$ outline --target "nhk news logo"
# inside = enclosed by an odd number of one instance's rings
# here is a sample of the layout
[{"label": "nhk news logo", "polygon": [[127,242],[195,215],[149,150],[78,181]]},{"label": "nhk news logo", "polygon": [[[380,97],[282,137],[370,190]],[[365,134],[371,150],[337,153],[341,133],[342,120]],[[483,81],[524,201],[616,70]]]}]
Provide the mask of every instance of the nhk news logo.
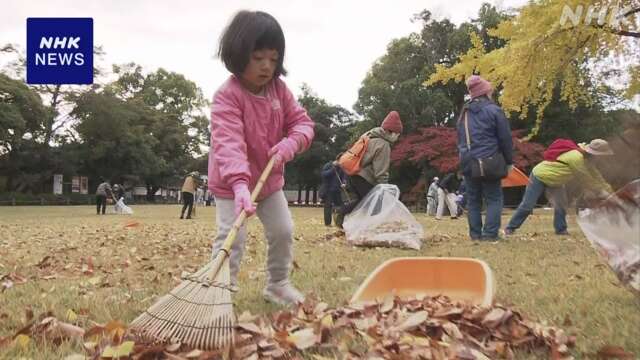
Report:
[{"label": "nhk news logo", "polygon": [[27,18],[27,83],[32,84],[93,84],[93,18]]}]

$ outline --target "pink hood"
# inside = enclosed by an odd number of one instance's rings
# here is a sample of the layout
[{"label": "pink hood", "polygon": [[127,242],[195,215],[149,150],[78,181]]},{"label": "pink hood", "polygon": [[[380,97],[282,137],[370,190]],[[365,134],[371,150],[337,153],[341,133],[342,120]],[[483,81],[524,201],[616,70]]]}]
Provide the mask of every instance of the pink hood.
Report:
[{"label": "pink hood", "polygon": [[[314,136],[314,124],[305,111],[297,102],[285,83],[278,78],[273,80],[267,85],[265,96],[256,96],[244,88],[233,74],[216,92],[213,98],[211,117],[211,137],[208,168],[209,190],[216,196],[222,198],[233,198],[232,185],[245,182],[251,191],[254,188],[262,171],[269,160],[268,155],[269,150],[285,137],[293,138],[300,146],[298,153],[302,152],[309,147]],[[283,188],[284,182],[284,166],[273,169],[262,190],[259,199],[264,198]]]}]

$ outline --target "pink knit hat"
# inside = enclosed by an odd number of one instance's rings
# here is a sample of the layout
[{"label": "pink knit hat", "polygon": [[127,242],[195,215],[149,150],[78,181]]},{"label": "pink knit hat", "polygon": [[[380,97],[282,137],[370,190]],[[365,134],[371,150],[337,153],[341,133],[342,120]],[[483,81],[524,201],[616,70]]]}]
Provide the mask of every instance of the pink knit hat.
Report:
[{"label": "pink knit hat", "polygon": [[477,75],[473,75],[467,80],[466,84],[471,98],[475,98],[480,96],[489,94],[493,89],[491,83],[487,81],[481,77]]},{"label": "pink knit hat", "polygon": [[384,129],[391,132],[398,133],[402,133],[403,127],[400,117],[397,111],[391,111],[385,118],[380,126]]}]

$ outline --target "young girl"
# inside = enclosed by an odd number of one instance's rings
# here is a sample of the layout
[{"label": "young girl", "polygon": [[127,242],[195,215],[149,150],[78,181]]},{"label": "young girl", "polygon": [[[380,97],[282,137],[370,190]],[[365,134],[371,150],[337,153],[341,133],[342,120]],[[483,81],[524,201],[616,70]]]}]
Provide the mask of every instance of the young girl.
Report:
[{"label": "young girl", "polygon": [[[267,265],[267,284],[263,292],[266,299],[279,304],[288,305],[303,301],[305,297],[290,283],[289,276],[292,259],[292,239],[293,225],[286,198],[282,189],[284,184],[284,165],[310,146],[314,135],[314,124],[305,111],[296,101],[291,92],[279,77],[286,74],[283,64],[285,52],[285,38],[279,23],[269,14],[258,11],[239,11],[225,30],[220,40],[218,55],[232,74],[214,94],[211,117],[211,144],[209,156],[209,190],[215,195],[217,233],[214,243],[214,254],[218,251],[238,214],[244,209],[248,215],[257,214],[263,225],[268,244]],[[246,225],[242,225],[230,253],[230,265],[232,281],[235,285],[246,239]],[[271,156],[276,156],[276,163],[260,194],[257,207],[250,201],[250,194]]]}]

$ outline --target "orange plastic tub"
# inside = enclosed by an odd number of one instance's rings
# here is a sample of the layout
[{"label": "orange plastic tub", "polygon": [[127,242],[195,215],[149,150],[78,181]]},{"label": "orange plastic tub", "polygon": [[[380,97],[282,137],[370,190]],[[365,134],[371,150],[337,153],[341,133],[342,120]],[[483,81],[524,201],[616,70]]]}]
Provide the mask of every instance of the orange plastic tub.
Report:
[{"label": "orange plastic tub", "polygon": [[403,257],[388,260],[379,266],[370,274],[351,299],[351,303],[366,301],[382,301],[388,294],[393,293],[397,296],[407,298],[407,297],[445,295],[454,300],[466,301],[476,305],[488,306],[492,304],[495,291],[495,281],[490,267],[483,261],[469,258]]}]

